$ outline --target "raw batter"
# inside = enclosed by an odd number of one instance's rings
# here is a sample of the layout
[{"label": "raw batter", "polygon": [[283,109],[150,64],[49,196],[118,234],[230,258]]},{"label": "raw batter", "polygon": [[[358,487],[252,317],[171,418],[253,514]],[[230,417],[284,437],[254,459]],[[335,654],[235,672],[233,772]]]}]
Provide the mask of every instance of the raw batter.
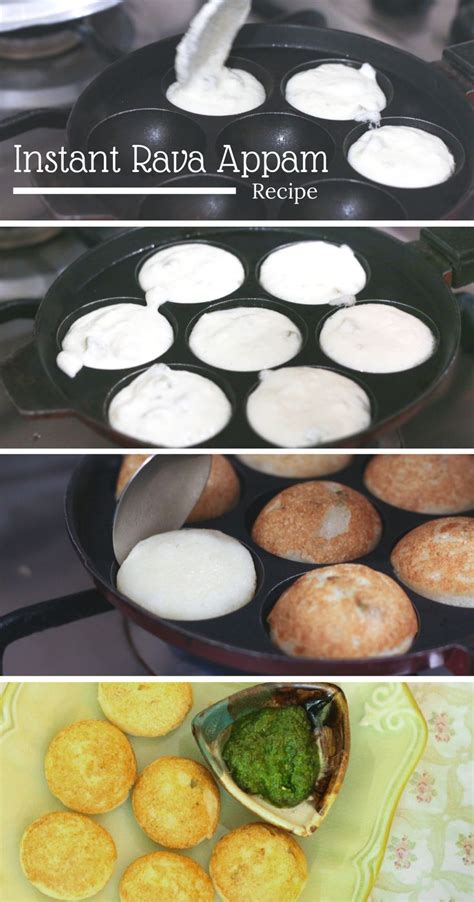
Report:
[{"label": "raw batter", "polygon": [[349,120],[366,121],[376,123],[380,122],[380,111],[386,107],[387,100],[377,81],[376,72],[370,64],[364,63],[359,69],[344,63],[324,63],[314,68],[299,72],[290,78],[287,84],[285,93],[286,99],[294,108],[315,117],[331,120]]},{"label": "raw batter", "polygon": [[432,331],[419,319],[413,315],[390,305],[381,303],[367,303],[348,309],[338,310],[327,319],[320,334],[320,345],[326,355],[343,366],[360,371],[378,373],[398,372],[417,366],[429,358],[434,353],[435,343]]},{"label": "raw batter", "polygon": [[360,386],[346,377],[325,369],[302,366],[262,372],[260,384],[247,401],[247,417],[253,430],[271,444],[282,447],[299,448],[319,445],[355,434],[367,428],[371,420],[371,408],[368,396]]},{"label": "raw batter", "polygon": [[364,289],[367,279],[365,271],[350,247],[345,245],[339,246],[323,241],[303,241],[279,248],[267,257],[260,268],[259,279],[263,288],[275,297],[298,304],[313,305],[322,304],[349,305],[355,303],[357,293]]},{"label": "raw batter", "polygon": [[232,412],[230,403],[222,390],[212,381],[192,371],[172,369],[163,364],[156,364],[137,377],[128,385],[116,394],[109,407],[109,422],[113,428],[152,446],[177,447],[186,447],[199,444],[218,434],[228,422]]},{"label": "raw batter", "polygon": [[455,172],[455,160],[447,146],[440,138],[424,130],[401,125],[397,126],[387,125],[379,128],[369,129],[349,148],[348,161],[354,170],[367,178],[384,185],[410,189],[427,187],[445,182]]},{"label": "raw batter", "polygon": [[161,356],[172,346],[174,339],[173,329],[167,319],[156,311],[146,306],[129,303],[119,303],[102,307],[86,314],[75,321],[62,340],[62,349],[57,358],[57,364],[60,369],[73,379],[83,367],[106,370],[128,368],[146,363]]},{"label": "raw batter", "polygon": [[198,358],[213,366],[234,371],[251,371],[269,368],[283,364],[294,357],[303,345],[301,333],[288,317],[272,309],[246,306],[221,310],[203,314],[198,321],[191,334],[189,343],[192,351]]},{"label": "raw batter", "polygon": [[201,115],[216,116],[239,114],[260,106],[265,100],[266,95],[263,85],[250,73],[241,69],[227,68],[225,64],[237,33],[245,22],[250,12],[251,0],[210,0],[195,16],[177,49],[175,65],[177,81],[167,89],[167,99],[176,106]]},{"label": "raw batter", "polygon": [[239,258],[225,249],[201,242],[188,242],[170,246],[158,251],[147,259],[139,271],[138,280],[141,288],[146,294],[147,303],[156,307],[168,301],[175,303],[202,303],[222,298],[236,291],[245,280],[245,270]]},{"label": "raw batter", "polygon": [[217,530],[201,529],[184,529],[153,536],[138,543],[132,550],[117,573],[117,586],[119,591],[157,616],[179,620],[202,620],[226,615],[246,605],[254,597],[256,586],[256,571],[251,554],[239,541]]}]

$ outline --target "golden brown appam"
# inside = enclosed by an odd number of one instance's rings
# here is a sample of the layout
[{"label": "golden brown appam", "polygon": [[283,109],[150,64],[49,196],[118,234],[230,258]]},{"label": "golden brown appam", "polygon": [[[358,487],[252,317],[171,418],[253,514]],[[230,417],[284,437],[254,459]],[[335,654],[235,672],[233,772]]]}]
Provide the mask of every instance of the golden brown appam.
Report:
[{"label": "golden brown appam", "polygon": [[311,481],[290,486],[279,493],[267,503],[255,521],[252,530],[252,538],[260,547],[277,556],[299,562],[320,564],[337,563],[353,560],[369,553],[378,545],[382,532],[381,519],[372,504],[360,493],[342,484],[328,481]]},{"label": "golden brown appam", "polygon": [[474,607],[474,518],[458,516],[431,520],[413,529],[398,542],[392,552],[391,563],[398,578],[407,586],[420,595],[431,600],[458,607]]},{"label": "golden brown appam", "polygon": [[144,856],[131,863],[124,873],[119,887],[120,902],[214,902],[214,889],[209,877],[201,866],[189,858],[170,852],[156,852]]},{"label": "golden brown appam", "polygon": [[[240,497],[240,483],[232,464],[222,455],[212,455],[210,472],[207,483],[198,501],[188,517],[186,523],[193,523],[216,518],[221,516],[236,506]],[[119,473],[116,489],[117,499],[128,483],[145,461],[149,459],[149,455],[125,455]]]},{"label": "golden brown appam", "polygon": [[40,817],[27,827],[23,834],[20,846],[20,862],[25,876],[39,891],[52,898],[63,900],[82,900],[94,896],[106,885],[112,874],[117,857],[116,849],[113,839],[104,828],[87,817],[71,812],[53,812]]},{"label": "golden brown appam", "polygon": [[290,834],[276,827],[263,823],[252,823],[240,827],[230,832],[220,839],[213,850],[210,863],[210,873],[214,886],[223,902],[296,902],[303,890],[308,876],[307,862],[304,854],[297,842]]},{"label": "golden brown appam", "polygon": [[104,714],[115,725],[126,733],[136,736],[153,737],[163,736],[175,729],[181,724],[191,709],[193,702],[192,684],[188,683],[156,683],[100,682],[98,688],[98,700]]},{"label": "golden brown appam", "polygon": [[45,776],[51,792],[67,807],[85,814],[97,814],[112,810],[125,801],[136,779],[136,763],[134,753],[128,739],[117,727],[105,720],[85,720],[76,722],[64,728],[51,741],[45,757]]},{"label": "golden brown appam", "polygon": [[146,767],[138,779],[133,792],[132,800],[134,815],[145,833],[155,842],[169,848],[181,849],[190,848],[213,836],[219,822],[220,810],[220,799],[219,790],[211,773],[199,763],[187,758],[169,756],[159,758]]},{"label": "golden brown appam", "polygon": [[449,514],[460,513],[474,508],[474,455],[428,454],[384,454],[373,457],[365,470],[364,481],[370,492],[380,499],[395,507],[414,512],[429,514]]},{"label": "golden brown appam", "polygon": [[351,462],[353,455],[347,454],[307,454],[252,454],[238,455],[239,459],[247,466],[257,471],[270,475],[286,478],[312,478],[330,475],[343,469]]},{"label": "golden brown appam", "polygon": [[279,598],[268,617],[272,639],[288,655],[324,658],[358,658],[382,656],[404,653],[411,645],[418,628],[417,616],[410,600],[401,587],[390,577],[361,564],[342,564],[310,571],[297,579]]}]

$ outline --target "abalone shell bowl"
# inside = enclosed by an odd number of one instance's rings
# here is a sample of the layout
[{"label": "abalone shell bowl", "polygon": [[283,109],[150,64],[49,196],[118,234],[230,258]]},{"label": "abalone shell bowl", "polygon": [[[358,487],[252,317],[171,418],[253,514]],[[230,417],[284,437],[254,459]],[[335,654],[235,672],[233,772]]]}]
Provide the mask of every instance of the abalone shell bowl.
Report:
[{"label": "abalone shell bowl", "polygon": [[[238,692],[204,709],[193,719],[192,726],[194,737],[206,761],[218,782],[229,794],[261,819],[302,837],[310,836],[317,830],[328,813],[342,786],[349,758],[350,744],[349,712],[346,697],[338,686],[328,683],[264,683]],[[247,793],[236,784],[222,758],[222,751],[234,722],[244,715],[267,708],[277,708],[300,705],[305,708],[313,727],[313,738],[318,752],[320,767],[313,789],[307,800],[293,808],[276,808],[260,796]]]}]

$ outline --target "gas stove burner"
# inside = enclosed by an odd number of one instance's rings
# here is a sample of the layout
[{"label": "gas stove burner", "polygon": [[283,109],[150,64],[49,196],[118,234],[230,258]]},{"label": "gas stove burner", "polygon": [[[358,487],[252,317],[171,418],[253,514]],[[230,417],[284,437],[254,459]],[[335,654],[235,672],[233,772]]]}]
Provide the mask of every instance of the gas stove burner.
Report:
[{"label": "gas stove burner", "polygon": [[10,250],[35,246],[42,244],[57,236],[62,231],[61,227],[39,227],[35,228],[23,227],[0,227],[0,251],[5,250]]},{"label": "gas stove burner", "polygon": [[56,57],[71,50],[80,43],[80,35],[69,28],[55,25],[57,26],[33,27],[0,34],[0,59],[6,60],[27,61]]},{"label": "gas stove burner", "polygon": [[43,0],[2,0],[1,4],[0,27],[0,32],[9,33],[18,32],[22,30],[30,30],[37,25],[41,29],[99,13],[110,8],[121,4],[123,0],[74,0],[74,4],[67,0],[49,0],[46,5]]}]

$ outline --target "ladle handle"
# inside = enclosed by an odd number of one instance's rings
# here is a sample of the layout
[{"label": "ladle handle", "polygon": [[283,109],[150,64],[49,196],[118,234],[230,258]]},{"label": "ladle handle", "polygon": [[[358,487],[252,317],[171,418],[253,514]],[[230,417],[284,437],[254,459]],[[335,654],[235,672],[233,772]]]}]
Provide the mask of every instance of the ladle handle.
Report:
[{"label": "ladle handle", "polygon": [[49,129],[56,129],[61,130],[66,128],[70,111],[66,109],[42,108],[36,110],[15,114],[0,121],[0,142],[11,139],[38,128]]},{"label": "ladle handle", "polygon": [[77,594],[34,604],[8,613],[0,618],[0,674],[3,675],[3,659],[5,651],[10,644],[18,640],[39,632],[64,625],[110,611],[114,609],[96,589],[89,589]]},{"label": "ladle handle", "polygon": [[458,288],[474,282],[474,236],[472,228],[442,227],[426,228],[421,230],[421,239],[417,244],[417,249],[442,271],[445,281],[454,288]]}]

